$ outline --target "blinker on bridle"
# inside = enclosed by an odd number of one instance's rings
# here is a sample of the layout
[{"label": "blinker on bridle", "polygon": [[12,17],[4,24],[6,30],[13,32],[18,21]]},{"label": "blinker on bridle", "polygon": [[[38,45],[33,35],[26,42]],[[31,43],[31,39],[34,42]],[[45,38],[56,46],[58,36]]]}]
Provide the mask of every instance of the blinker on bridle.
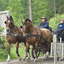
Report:
[{"label": "blinker on bridle", "polygon": [[22,31],[28,33],[29,31],[29,25],[24,22],[23,25],[24,25],[28,26],[26,27],[27,31]]},{"label": "blinker on bridle", "polygon": [[[9,26],[11,30],[12,26],[12,23],[14,22],[11,22],[10,25],[6,25],[6,27]],[[10,19],[6,19],[11,21],[13,20]],[[5,20],[5,25],[7,23]]]}]

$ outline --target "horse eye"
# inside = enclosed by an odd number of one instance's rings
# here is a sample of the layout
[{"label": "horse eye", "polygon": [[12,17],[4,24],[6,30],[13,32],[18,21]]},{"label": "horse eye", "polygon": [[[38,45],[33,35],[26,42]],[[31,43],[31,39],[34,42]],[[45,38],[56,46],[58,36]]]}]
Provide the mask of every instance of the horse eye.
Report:
[{"label": "horse eye", "polygon": [[19,27],[22,28],[22,26]]},{"label": "horse eye", "polygon": [[6,24],[8,22],[5,21],[4,23]]},{"label": "horse eye", "polygon": [[9,23],[12,24],[12,23],[13,22]]}]

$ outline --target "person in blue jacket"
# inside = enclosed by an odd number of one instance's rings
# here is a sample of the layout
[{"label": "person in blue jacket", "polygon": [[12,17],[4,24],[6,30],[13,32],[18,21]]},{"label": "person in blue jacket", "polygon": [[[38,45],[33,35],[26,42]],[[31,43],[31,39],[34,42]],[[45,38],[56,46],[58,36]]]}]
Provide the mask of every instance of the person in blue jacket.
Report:
[{"label": "person in blue jacket", "polygon": [[58,25],[58,27],[53,31],[54,32],[52,33],[57,35],[57,39],[60,40],[60,37],[62,37],[62,41],[64,41],[64,20],[62,19],[58,21],[61,23]]},{"label": "person in blue jacket", "polygon": [[46,18],[44,17],[41,18],[42,23],[41,21],[38,27],[41,28],[45,28],[49,29],[49,23],[48,23]]}]

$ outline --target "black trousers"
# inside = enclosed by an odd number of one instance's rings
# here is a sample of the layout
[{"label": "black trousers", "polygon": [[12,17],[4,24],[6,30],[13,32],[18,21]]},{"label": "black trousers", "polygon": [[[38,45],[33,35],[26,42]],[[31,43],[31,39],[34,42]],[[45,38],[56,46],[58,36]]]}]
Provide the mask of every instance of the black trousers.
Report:
[{"label": "black trousers", "polygon": [[62,41],[64,41],[64,31],[59,29],[55,29],[53,32],[53,34],[56,34],[57,36],[57,38],[60,42],[60,37],[62,37]]}]

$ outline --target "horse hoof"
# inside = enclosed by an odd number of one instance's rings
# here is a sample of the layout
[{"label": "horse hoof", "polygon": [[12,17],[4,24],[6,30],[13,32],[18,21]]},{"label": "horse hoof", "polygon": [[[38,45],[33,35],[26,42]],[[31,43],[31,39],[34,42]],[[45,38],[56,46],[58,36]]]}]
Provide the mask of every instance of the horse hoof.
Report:
[{"label": "horse hoof", "polygon": [[46,57],[43,57],[44,60],[46,60]]},{"label": "horse hoof", "polygon": [[49,58],[49,56],[45,57],[48,58]]},{"label": "horse hoof", "polygon": [[27,56],[26,60],[30,60],[29,56],[28,58]]},{"label": "horse hoof", "polygon": [[25,58],[22,59],[25,60]]},{"label": "horse hoof", "polygon": [[37,62],[39,60],[35,58],[34,61],[35,62]]},{"label": "horse hoof", "polygon": [[47,58],[49,56],[49,52],[47,52],[46,54]]},{"label": "horse hoof", "polygon": [[21,58],[18,60],[21,61]]}]

